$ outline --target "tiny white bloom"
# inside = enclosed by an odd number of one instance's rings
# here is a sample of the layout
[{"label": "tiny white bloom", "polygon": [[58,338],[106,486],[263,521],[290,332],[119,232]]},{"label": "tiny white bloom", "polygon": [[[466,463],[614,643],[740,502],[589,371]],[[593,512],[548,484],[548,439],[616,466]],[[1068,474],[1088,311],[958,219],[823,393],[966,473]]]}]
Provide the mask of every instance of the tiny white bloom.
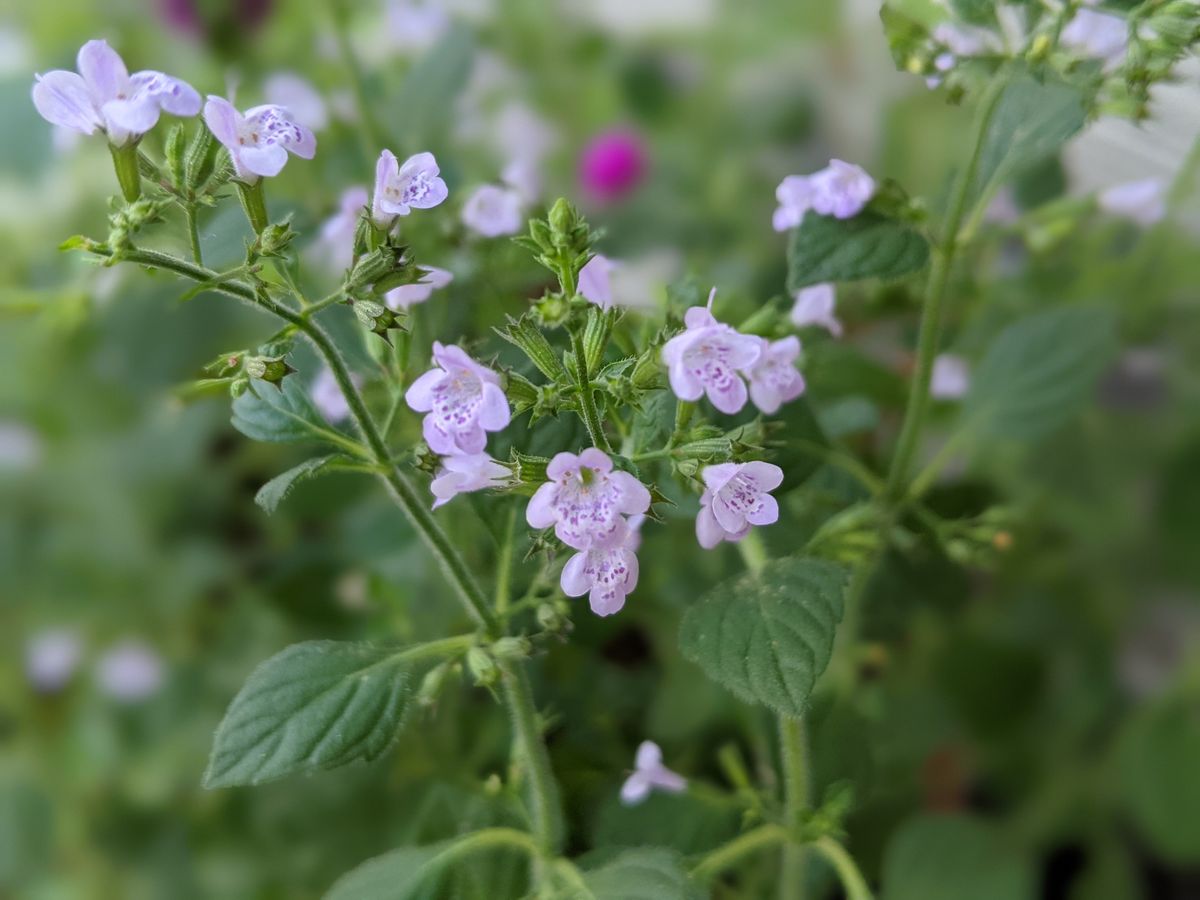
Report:
[{"label": "tiny white bloom", "polygon": [[274,73],[265,80],[263,88],[268,103],[286,108],[298,123],[315,132],[323,129],[328,125],[329,113],[325,100],[312,83],[296,73],[283,71]]},{"label": "tiny white bloom", "polygon": [[42,692],[57,692],[67,685],[77,669],[82,657],[83,643],[75,632],[69,629],[57,628],[37,633],[26,643],[25,664],[27,678],[35,689]]},{"label": "tiny white bloom", "polygon": [[1078,10],[1070,22],[1062,29],[1060,40],[1063,46],[1073,49],[1085,56],[1102,60],[1106,71],[1118,67],[1127,52],[1129,27],[1126,19],[1120,16],[1084,8]]},{"label": "tiny white bloom", "polygon": [[98,684],[103,693],[116,700],[128,703],[144,700],[158,692],[164,680],[164,667],[161,657],[153,648],[139,641],[128,640],[114,646],[101,657],[96,666],[96,676]]},{"label": "tiny white bloom", "polygon": [[417,282],[400,286],[385,293],[385,304],[394,311],[406,310],[413,305],[426,302],[435,290],[439,290],[452,283],[453,275],[447,270],[431,266],[418,266],[424,274]]},{"label": "tiny white bloom", "polygon": [[834,316],[836,297],[834,284],[822,283],[803,288],[796,292],[794,305],[790,315],[791,322],[798,328],[809,326],[823,327],[835,337],[840,337],[843,330],[841,322]]},{"label": "tiny white bloom", "polygon": [[662,753],[660,747],[652,741],[643,741],[637,750],[635,761],[635,770],[623,784],[620,794],[622,803],[630,806],[639,804],[646,799],[652,790],[656,789],[671,793],[680,793],[686,790],[687,783],[686,778],[662,765]]},{"label": "tiny white bloom", "polygon": [[1126,217],[1143,226],[1150,226],[1161,220],[1166,213],[1165,184],[1161,179],[1150,178],[1116,185],[1101,191],[1097,198],[1100,208],[1108,213]]},{"label": "tiny white bloom", "polygon": [[464,205],[461,216],[463,222],[468,228],[485,237],[495,237],[514,234],[520,231],[523,223],[521,196],[517,191],[496,185],[488,184],[478,188],[469,196]]},{"label": "tiny white bloom", "polygon": [[942,354],[935,358],[931,376],[930,391],[932,397],[949,400],[959,398],[967,393],[970,383],[970,371],[966,360],[959,356],[950,354]]}]

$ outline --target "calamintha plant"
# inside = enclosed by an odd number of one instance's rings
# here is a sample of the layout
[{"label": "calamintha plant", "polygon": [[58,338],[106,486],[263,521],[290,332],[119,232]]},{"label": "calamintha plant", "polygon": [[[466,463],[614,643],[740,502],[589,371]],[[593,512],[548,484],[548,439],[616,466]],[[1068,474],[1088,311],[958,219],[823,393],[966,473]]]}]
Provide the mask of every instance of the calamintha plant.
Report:
[{"label": "calamintha plant", "polygon": [[[883,20],[899,64],[974,110],[975,128],[940,211],[842,159],[780,183],[773,229],[788,233],[788,288],[795,305],[765,302],[745,321],[728,322],[719,290],[682,284],[661,320],[613,302],[609,261],[595,250],[599,238],[573,204],[560,198],[516,240],[552,275],[545,293],[483,335],[444,335],[430,347],[413,347],[409,322],[450,274],[416,259],[403,235],[409,216],[438,216],[450,192],[432,152],[399,157],[379,145],[373,190],[348,193],[327,232],[347,266],[337,290],[317,300],[300,289],[296,231],[269,215],[267,183],[320,151],[313,133],[279,105],[240,109],[159,72],[129,73],[112,47],[92,40],[79,52],[78,71],[39,75],[32,98],[51,123],[108,140],[121,192],[104,238],[73,237],[63,245],[107,266],[125,264],[174,274],[201,292],[239,299],[277,320],[260,345],[221,353],[195,388],[230,392],[235,427],[259,440],[316,439],[328,450],[265,484],[256,499],[270,513],[299,481],[339,470],[372,475],[409,519],[473,626],[468,631],[405,647],[317,640],[289,646],[257,668],[234,699],[216,734],[205,784],[220,789],[378,758],[390,748],[414,705],[432,705],[450,680],[464,673],[504,704],[512,724],[512,767],[501,785],[523,812],[523,827],[487,827],[439,844],[398,848],[345,875],[326,895],[333,900],[429,897],[451,872],[500,847],[528,859],[528,897],[699,897],[766,848],[779,848],[778,896],[800,898],[811,853],[825,858],[851,900],[873,896],[843,842],[849,790],[810,797],[805,716],[819,678],[835,693],[854,691],[862,657],[857,635],[860,598],[884,553],[933,542],[959,563],[984,563],[1011,543],[1011,513],[1000,503],[969,519],[943,519],[923,501],[950,450],[914,472],[931,396],[965,398],[961,426],[949,447],[1011,430],[1035,430],[1088,394],[1115,326],[1106,309],[1073,307],[1039,313],[1003,331],[973,374],[940,349],[955,267],[967,250],[992,237],[986,215],[1003,187],[1054,153],[1101,109],[1141,116],[1152,87],[1197,40],[1196,4],[1148,0],[1120,14],[1077,2],[1029,4],[992,27],[965,16],[931,28],[888,6]],[[528,665],[569,635],[572,616],[613,616],[638,598],[639,565],[687,566],[687,560],[638,560],[641,530],[662,526],[668,507],[694,517],[696,554],[733,542],[745,562],[745,575],[712,588],[687,610],[679,636],[683,654],[744,702],[766,706],[778,717],[779,784],[755,785],[736,755],[722,758],[746,826],[738,838],[698,859],[650,846],[577,862],[566,856],[567,827]],[[805,391],[799,330],[821,328],[838,337],[835,285],[865,279],[906,279],[923,285],[908,405],[883,472],[807,421],[784,413]],[[804,547],[772,559],[759,533],[780,519],[778,496],[801,487],[816,460],[856,481],[862,497],[829,519]],[[474,570],[431,511],[477,490],[501,498],[497,548],[487,569]],[[237,194],[254,235],[240,264],[223,272],[205,267],[197,222]],[[481,235],[509,234],[525,203],[518,188],[489,185],[470,197],[463,218]],[[689,782],[646,740],[621,794],[632,805],[654,791],[686,792]],[[338,305],[350,308],[379,365],[368,384],[352,373],[322,317]],[[1049,203],[1025,213],[1021,231],[1031,241],[1055,241],[1096,208],[1091,200]],[[296,342],[308,342],[323,364],[316,406],[291,365]],[[1100,202],[1143,219],[1160,200],[1151,185]],[[198,120],[170,125],[157,160],[140,144],[164,113]],[[408,414],[421,417],[422,444],[397,447],[392,425]],[[572,417],[583,423],[588,443],[549,446]],[[523,363],[506,367],[494,359],[499,338],[519,350]],[[1066,342],[1073,348],[1044,366],[1035,350]],[[338,407],[354,428],[342,430],[317,408]],[[529,554],[515,558],[521,522],[531,531]]]}]

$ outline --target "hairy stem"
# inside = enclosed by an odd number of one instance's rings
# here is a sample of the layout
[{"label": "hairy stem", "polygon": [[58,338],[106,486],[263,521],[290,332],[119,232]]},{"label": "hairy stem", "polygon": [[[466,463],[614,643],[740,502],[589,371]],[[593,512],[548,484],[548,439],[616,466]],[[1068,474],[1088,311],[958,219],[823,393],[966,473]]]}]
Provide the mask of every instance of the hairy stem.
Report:
[{"label": "hairy stem", "polygon": [[524,775],[528,779],[530,816],[533,832],[543,852],[550,855],[556,855],[561,852],[565,836],[565,827],[558,787],[552,772],[548,753],[542,736],[528,675],[524,668],[510,663],[502,663],[501,670],[503,691],[513,724],[518,756],[525,765]]},{"label": "hairy stem", "polygon": [[759,827],[736,838],[707,854],[691,871],[692,878],[701,883],[708,882],[721,872],[727,870],[747,856],[768,847],[789,841],[789,833],[780,825],[768,824]]},{"label": "hairy stem", "polygon": [[141,179],[138,161],[138,150],[136,142],[131,141],[122,146],[109,145],[116,175],[124,198],[128,203],[132,203],[141,197]]},{"label": "hairy stem", "polygon": [[846,894],[847,900],[873,900],[873,895],[855,862],[842,845],[830,837],[826,836],[815,841],[812,845],[832,866],[840,879]]},{"label": "hairy stem", "polygon": [[[807,760],[807,740],[803,720],[782,715],[779,719],[780,744],[784,779],[784,818],[786,827],[795,829],[801,814],[809,805],[809,778]],[[780,900],[801,900],[805,891],[805,847],[789,842],[783,847],[779,896]]]},{"label": "hairy stem", "polygon": [[189,202],[184,204],[185,217],[187,224],[190,248],[193,260],[198,265],[203,265],[202,250],[199,237],[197,209],[195,203]]},{"label": "hairy stem", "polygon": [[263,180],[259,178],[251,184],[240,181],[234,181],[246,216],[255,234],[261,234],[270,221],[267,214]]},{"label": "hairy stem", "polygon": [[576,377],[580,403],[580,413],[594,446],[610,454],[612,449],[603,430],[602,424],[592,391],[585,353],[581,337],[574,329],[571,333],[571,343],[576,362]]}]

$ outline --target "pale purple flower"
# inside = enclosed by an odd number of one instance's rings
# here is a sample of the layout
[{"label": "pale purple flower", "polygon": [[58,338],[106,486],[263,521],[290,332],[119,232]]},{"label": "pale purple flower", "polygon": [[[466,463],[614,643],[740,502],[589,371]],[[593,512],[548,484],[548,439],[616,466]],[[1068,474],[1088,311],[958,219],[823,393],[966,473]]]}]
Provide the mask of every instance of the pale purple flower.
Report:
[{"label": "pale purple flower", "polygon": [[932,37],[935,42],[947,48],[953,55],[967,57],[980,55],[989,52],[999,52],[1002,48],[1002,44],[998,36],[993,32],[983,28],[955,22],[944,22],[935,27]]},{"label": "pale purple flower", "polygon": [[15,420],[0,420],[0,473],[9,472],[24,472],[35,468],[43,457],[43,443],[38,433],[25,423]]},{"label": "pale purple flower", "polygon": [[875,182],[861,167],[836,159],[831,159],[829,166],[810,176],[812,191],[812,209],[821,215],[831,215],[839,219],[845,219],[857,215],[872,197],[875,191]]},{"label": "pale purple flower", "polygon": [[775,231],[782,232],[799,226],[808,210],[812,207],[813,189],[809,176],[789,175],[784,178],[776,189],[776,198],[779,204],[773,215],[773,226]]},{"label": "pale purple flower", "polygon": [[528,205],[535,203],[541,195],[542,189],[542,181],[539,161],[533,157],[526,156],[514,158],[506,165],[501,174],[501,179],[504,184],[514,190],[519,196],[523,204]]},{"label": "pale purple flower", "polygon": [[1166,212],[1166,184],[1160,179],[1151,178],[1116,185],[1101,191],[1097,198],[1100,208],[1108,213],[1126,217],[1145,227],[1155,224],[1163,218]]},{"label": "pale purple flower", "polygon": [[772,343],[760,338],[761,354],[758,361],[747,370],[751,400],[762,412],[769,415],[777,412],[782,405],[799,397],[805,391],[805,380],[794,364],[800,355],[801,347],[798,337],[790,336]]},{"label": "pale purple flower", "polygon": [[588,594],[591,611],[601,617],[612,615],[623,608],[626,597],[635,589],[638,578],[638,562],[634,548],[635,533],[628,526],[618,529],[624,532],[621,542],[611,546],[598,546],[575,553],[568,561],[561,574],[560,585],[566,596],[575,597]]},{"label": "pale purple flower", "polygon": [[414,209],[427,209],[435,207],[442,203],[448,195],[448,189],[443,179],[439,177],[440,169],[433,154],[428,152],[422,152],[409,157],[402,165],[391,151],[384,149],[377,163],[374,194],[372,204],[372,219],[379,228],[388,228],[398,216],[406,216]]},{"label": "pale purple flower", "polygon": [[485,237],[495,237],[514,234],[521,230],[523,224],[521,195],[515,190],[497,185],[488,184],[478,187],[466,200],[461,215],[462,221],[468,228]]},{"label": "pale purple flower", "polygon": [[393,42],[402,51],[421,51],[430,48],[440,40],[450,28],[451,21],[447,12],[434,2],[417,2],[417,0],[393,0],[388,4],[387,15],[389,32]]},{"label": "pale purple flower", "polygon": [[601,254],[595,254],[589,262],[580,270],[578,278],[578,291],[584,298],[604,310],[608,310],[613,304],[611,277],[618,264]]},{"label": "pale purple flower", "polygon": [[930,390],[931,396],[941,399],[957,399],[966,394],[970,384],[970,371],[966,360],[959,356],[950,354],[942,354],[935,358],[931,375]]},{"label": "pale purple flower", "polygon": [[458,494],[502,486],[511,475],[510,470],[485,452],[470,454],[453,454],[442,457],[440,470],[431,483],[431,490],[436,499],[432,508],[437,509]]},{"label": "pale purple flower", "polygon": [[651,498],[648,490],[632,474],[614,469],[611,459],[599,449],[590,448],[577,455],[565,452],[555,455],[547,467],[548,481],[539,487],[527,505],[526,520],[531,527],[540,529],[554,526],[556,535],[564,543],[577,550],[614,547],[622,543],[628,530],[624,516],[642,514],[649,509]]},{"label": "pale purple flower", "polygon": [[1072,19],[1063,27],[1060,37],[1061,44],[1086,56],[1104,61],[1106,71],[1120,65],[1127,51],[1129,27],[1125,17],[1083,8],[1077,11]]},{"label": "pale purple flower", "polygon": [[422,303],[429,299],[434,291],[443,288],[452,282],[454,276],[447,270],[430,266],[418,266],[420,270],[425,273],[419,281],[397,287],[387,292],[384,297],[386,305],[394,311],[406,310],[412,305]]},{"label": "pale purple flower", "polygon": [[762,351],[757,337],[740,333],[730,326],[716,321],[710,310],[715,292],[715,287],[710,295],[707,307],[690,307],[685,314],[686,330],[668,341],[662,349],[662,359],[668,367],[669,382],[674,393],[681,400],[694,401],[705,395],[720,412],[731,414],[740,411],[747,401],[748,391],[741,375],[758,361]]},{"label": "pale purple flower", "polygon": [[329,112],[325,100],[315,87],[308,80],[296,73],[283,71],[272,74],[265,81],[263,87],[264,95],[269,103],[286,108],[297,122],[315,132],[325,128],[329,121]]},{"label": "pale purple flower", "polygon": [[505,104],[495,116],[491,127],[487,129],[487,135],[494,143],[502,158],[513,160],[529,160],[536,164],[559,143],[560,138],[557,130],[535,110],[522,102],[514,100]]},{"label": "pale purple flower", "polygon": [[[327,368],[323,368],[314,380],[310,388],[310,398],[320,414],[331,424],[337,424],[349,418],[351,412],[350,407],[333,373]],[[351,380],[357,387],[361,387],[362,379],[356,374],[351,374]]]},{"label": "pale purple flower", "polygon": [[317,249],[333,271],[339,272],[349,268],[353,261],[354,241],[360,217],[370,201],[366,187],[356,186],[345,190],[340,198],[338,211],[322,224],[317,243]]},{"label": "pale purple flower", "polygon": [[706,487],[700,499],[701,507],[696,520],[696,532],[699,543],[704,549],[712,549],[723,541],[737,542],[748,534],[751,526],[772,524],[778,520],[779,514],[778,502],[768,493],[783,482],[783,472],[779,467],[765,462],[753,461],[746,463],[726,463],[704,467],[701,474]]},{"label": "pale purple flower", "polygon": [[475,361],[457,345],[445,346],[435,341],[433,345],[434,368],[417,378],[406,392],[405,398],[410,408],[417,412],[427,413],[423,421],[423,435],[430,449],[437,454],[474,454],[482,452],[486,445],[486,432],[501,430],[509,424],[511,411],[497,373]]},{"label": "pale purple flower", "polygon": [[638,186],[645,174],[648,163],[647,152],[642,138],[635,132],[624,130],[601,133],[591,140],[582,151],[579,166],[579,177],[585,191],[600,201],[612,201],[624,196]]},{"label": "pale purple flower", "polygon": [[54,693],[65,687],[77,670],[83,654],[83,644],[77,633],[68,629],[56,628],[36,634],[28,640],[25,650],[25,671],[30,684],[39,692]]},{"label": "pale purple flower", "polygon": [[160,72],[149,70],[129,74],[121,57],[103,40],[93,40],[84,44],[77,56],[77,73],[58,69],[36,77],[32,98],[39,115],[53,124],[88,135],[101,128],[113,145],[122,146],[148,132],[157,122],[162,112],[183,116],[194,116],[200,111],[201,97],[189,84]]},{"label": "pale purple flower", "polygon": [[316,150],[316,139],[311,130],[299,124],[285,108],[271,104],[258,106],[241,113],[230,102],[219,96],[210,95],[204,109],[204,118],[214,137],[228,149],[236,177],[245,183],[255,183],[261,177],[272,177],[279,173],[287,161],[289,152],[305,159],[312,159]]},{"label": "pale purple flower", "polygon": [[643,741],[637,749],[635,761],[635,770],[623,784],[620,794],[622,803],[629,806],[637,805],[647,798],[653,789],[657,789],[672,793],[680,793],[686,789],[687,783],[684,777],[664,766],[660,747],[652,741]]},{"label": "pale purple flower", "polygon": [[797,328],[816,326],[824,328],[835,337],[840,337],[843,331],[841,322],[835,317],[836,293],[834,285],[830,283],[821,283],[803,288],[796,292],[794,306],[790,313],[790,320]]},{"label": "pale purple flower", "polygon": [[159,691],[164,679],[164,667],[161,658],[154,649],[139,641],[128,640],[113,647],[102,656],[96,665],[96,678],[103,693],[118,701],[130,703],[146,699]]}]

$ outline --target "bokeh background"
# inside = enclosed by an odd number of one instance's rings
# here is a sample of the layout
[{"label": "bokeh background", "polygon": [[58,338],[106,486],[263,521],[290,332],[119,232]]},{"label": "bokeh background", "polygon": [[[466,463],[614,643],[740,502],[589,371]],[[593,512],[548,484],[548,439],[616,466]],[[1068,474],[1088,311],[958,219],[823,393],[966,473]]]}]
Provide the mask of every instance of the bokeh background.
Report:
[{"label": "bokeh background", "polygon": [[[415,341],[481,336],[543,288],[542,276],[520,247],[468,237],[456,219],[461,198],[521,153],[535,156],[546,196],[570,195],[605,232],[600,249],[625,262],[618,291],[660,305],[669,283],[719,284],[745,312],[785,291],[785,244],[769,225],[777,181],[840,156],[901,183],[936,209],[962,148],[969,113],[895,68],[869,0],[456,0],[424,18],[375,0],[348,5],[347,56],[321,2],[49,1],[0,11],[0,694],[0,898],[311,898],[369,855],[514,816],[487,778],[506,769],[507,722],[484,690],[449,688],[382,762],[247,790],[204,792],[199,785],[213,731],[227,703],[254,665],[288,644],[313,637],[411,639],[447,634],[461,616],[399,514],[370,482],[346,474],[304,485],[270,518],[251,502],[258,486],[306,456],[301,448],[251,442],[230,428],[228,399],[179,391],[217,352],[261,341],[271,327],[249,310],[130,268],[100,269],[55,248],[72,233],[103,235],[113,172],[102,140],[71,140],[38,118],[29,99],[33,71],[70,67],[81,42],[105,36],[134,68],[163,68],[209,93],[236,91],[240,106],[278,97],[296,72],[317,89],[318,158],[293,162],[270,186],[273,213],[288,213],[309,242],[349,186],[368,183],[381,136],[398,154],[434,150],[452,191],[447,206],[410,223],[418,259],[453,270],[455,282],[419,311]],[[1073,142],[1038,184],[1039,200],[1153,176],[1170,184],[1169,219],[1149,229],[1101,215],[1040,251],[1003,234],[982,243],[955,275],[949,345],[973,361],[1003,324],[1043,306],[1086,300],[1116,309],[1122,338],[1090,408],[1035,443],[983,447],[955,461],[930,503],[949,516],[1002,500],[1015,512],[1012,547],[987,566],[958,567],[934,549],[889,557],[864,600],[861,681],[851,702],[819,697],[812,721],[815,792],[853,782],[848,844],[874,881],[900,836],[945,814],[996,837],[979,879],[1004,897],[1090,900],[1200,897],[1200,173],[1200,87],[1194,59],[1156,95],[1149,122],[1100,121]],[[553,717],[550,748],[568,800],[573,851],[649,842],[701,853],[738,832],[738,806],[722,795],[718,751],[734,746],[758,777],[771,779],[773,726],[767,714],[739,705],[677,653],[678,616],[701,590],[739,567],[732,551],[698,556],[686,514],[646,531],[641,585],[623,614],[604,621],[579,613],[571,639],[538,661],[537,694]],[[872,463],[893,437],[911,364],[918,283],[849,287],[839,298],[847,339],[805,341],[809,402],[822,426]],[[785,502],[785,521],[766,536],[777,553],[796,548],[857,489],[823,468]],[[579,182],[579,156],[598,134],[628,136],[645,166],[628,191],[606,201]],[[703,789],[622,809],[616,793],[644,736]],[[247,232],[234,202],[201,221],[207,261],[217,269],[239,259]],[[487,576],[491,537],[481,521],[501,508],[473,496],[444,518]],[[518,897],[522,874],[502,860],[455,896]],[[768,897],[773,873],[767,865],[717,896]],[[314,246],[305,250],[305,282],[316,293],[337,283]],[[371,370],[368,347],[345,321],[339,333],[357,368]],[[936,408],[929,453],[954,417],[949,403]],[[813,896],[837,896],[827,872],[812,866]],[[313,360],[299,353],[300,379],[314,378]]]}]

